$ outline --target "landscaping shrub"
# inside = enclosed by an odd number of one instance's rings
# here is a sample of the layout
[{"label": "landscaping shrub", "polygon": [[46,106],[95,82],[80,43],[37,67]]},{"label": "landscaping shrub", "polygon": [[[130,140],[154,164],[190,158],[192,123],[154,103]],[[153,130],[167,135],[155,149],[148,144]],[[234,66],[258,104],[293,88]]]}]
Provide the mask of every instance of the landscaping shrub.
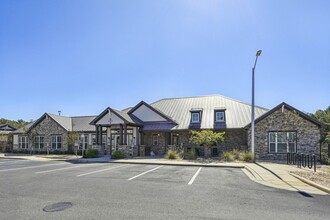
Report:
[{"label": "landscaping shrub", "polygon": [[234,156],[232,152],[233,151],[226,151],[228,152],[223,152],[222,154],[222,158],[227,162],[233,161],[234,160]]},{"label": "landscaping shrub", "polygon": [[95,158],[99,156],[99,151],[96,149],[87,149],[84,154],[84,158]]},{"label": "landscaping shrub", "polygon": [[232,153],[234,161],[235,160],[239,160],[242,152],[240,150],[234,149],[233,149],[231,153]]},{"label": "landscaping shrub", "polygon": [[119,150],[115,151],[112,155],[112,158],[115,159],[122,159],[124,157],[122,152]]},{"label": "landscaping shrub", "polygon": [[178,156],[177,152],[172,150],[168,150],[166,154],[166,158],[169,159],[174,160],[172,159],[177,159],[178,157]]},{"label": "landscaping shrub", "polygon": [[245,152],[241,152],[240,157],[239,159],[246,162],[250,162],[252,159],[252,153],[247,151],[243,151]]},{"label": "landscaping shrub", "polygon": [[197,155],[195,150],[193,149],[189,150],[188,150],[185,155],[185,159],[193,160],[197,158]]}]

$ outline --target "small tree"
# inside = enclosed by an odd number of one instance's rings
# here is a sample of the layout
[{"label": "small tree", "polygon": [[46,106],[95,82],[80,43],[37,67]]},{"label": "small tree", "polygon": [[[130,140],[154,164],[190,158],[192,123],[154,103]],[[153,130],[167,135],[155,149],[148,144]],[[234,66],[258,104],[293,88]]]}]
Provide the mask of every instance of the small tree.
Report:
[{"label": "small tree", "polygon": [[[214,132],[210,130],[202,130],[200,131],[191,131],[191,136],[189,140],[189,142],[195,145],[201,146],[201,144],[204,148],[204,152],[209,152],[211,147],[216,145],[224,141],[224,136],[225,132]],[[209,154],[205,155],[208,156],[208,155]]]},{"label": "small tree", "polygon": [[24,127],[23,129],[27,136],[28,140],[28,147],[30,154],[34,153],[34,149],[33,145],[35,141],[35,137],[39,134],[38,133],[35,129],[31,128],[28,128]]},{"label": "small tree", "polygon": [[[76,131],[71,131],[73,132],[69,132],[68,135],[68,147],[69,149],[67,150],[72,151],[74,150],[74,146],[75,142],[77,142],[79,140],[80,136],[78,132]],[[75,153],[77,153],[76,151]]]}]

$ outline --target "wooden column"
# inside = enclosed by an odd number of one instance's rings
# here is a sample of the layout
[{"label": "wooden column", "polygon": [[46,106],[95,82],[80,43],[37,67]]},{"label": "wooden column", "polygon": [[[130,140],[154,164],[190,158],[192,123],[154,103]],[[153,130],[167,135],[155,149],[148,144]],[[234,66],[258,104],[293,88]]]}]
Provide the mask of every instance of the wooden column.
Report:
[{"label": "wooden column", "polygon": [[102,142],[102,134],[103,130],[102,132],[102,126],[99,126],[99,139],[100,145],[104,144]]},{"label": "wooden column", "polygon": [[120,124],[120,145],[123,145],[123,126],[124,125]]},{"label": "wooden column", "polygon": [[95,127],[96,135],[95,133],[96,141],[97,146],[99,144],[98,131],[98,127],[96,124]]},{"label": "wooden column", "polygon": [[124,127],[124,133],[123,144],[126,145],[127,145],[127,125],[125,122]]}]

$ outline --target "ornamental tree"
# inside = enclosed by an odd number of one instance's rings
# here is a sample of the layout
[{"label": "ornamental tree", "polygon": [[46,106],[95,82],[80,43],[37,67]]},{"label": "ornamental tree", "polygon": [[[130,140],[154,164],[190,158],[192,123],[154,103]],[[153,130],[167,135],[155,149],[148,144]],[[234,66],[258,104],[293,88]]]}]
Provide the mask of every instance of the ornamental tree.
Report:
[{"label": "ornamental tree", "polygon": [[195,145],[202,146],[204,147],[205,151],[209,151],[209,149],[213,146],[215,146],[224,141],[224,136],[225,132],[214,132],[210,130],[203,130],[199,131],[191,131],[191,136],[189,140],[189,142]]}]

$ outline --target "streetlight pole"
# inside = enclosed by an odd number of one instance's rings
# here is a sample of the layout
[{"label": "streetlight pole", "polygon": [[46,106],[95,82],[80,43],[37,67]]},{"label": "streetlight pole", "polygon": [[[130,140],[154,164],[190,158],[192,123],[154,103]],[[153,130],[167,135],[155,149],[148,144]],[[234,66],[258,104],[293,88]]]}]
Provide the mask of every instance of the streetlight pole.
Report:
[{"label": "streetlight pole", "polygon": [[258,50],[256,54],[256,58],[255,60],[254,67],[252,69],[252,98],[251,121],[251,146],[252,160],[254,163],[255,159],[255,154],[254,137],[254,126],[255,122],[254,121],[255,113],[254,96],[254,86],[255,70],[258,58],[261,54],[262,50]]}]

